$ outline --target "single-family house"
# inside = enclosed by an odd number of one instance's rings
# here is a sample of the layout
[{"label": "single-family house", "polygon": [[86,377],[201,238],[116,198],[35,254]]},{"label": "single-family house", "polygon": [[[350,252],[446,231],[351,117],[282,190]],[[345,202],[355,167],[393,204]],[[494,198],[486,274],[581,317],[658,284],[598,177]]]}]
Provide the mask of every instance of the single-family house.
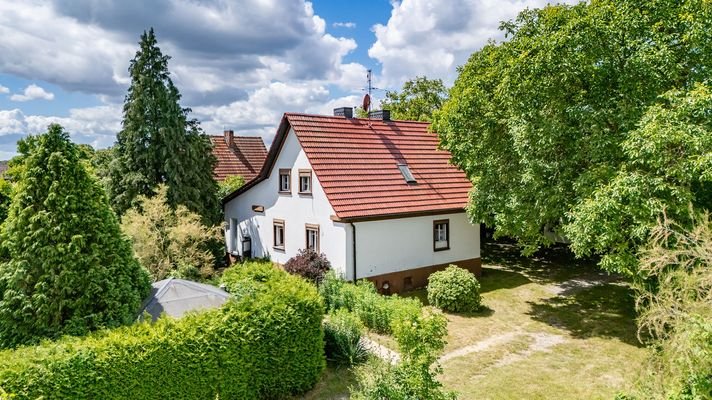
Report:
[{"label": "single-family house", "polygon": [[246,182],[256,177],[265,161],[267,153],[267,150],[261,137],[257,136],[235,136],[233,130],[225,130],[223,136],[215,135],[209,136],[213,146],[213,153],[217,160],[214,170],[214,176],[217,181],[221,181],[230,176],[239,175],[243,177]]},{"label": "single-family house", "polygon": [[352,108],[337,108],[332,116],[289,113],[284,114],[264,164],[257,176],[223,200],[228,252],[236,256],[269,257],[275,262],[284,263],[301,249],[310,248],[325,254],[337,272],[347,280],[368,278],[383,292],[396,292],[426,285],[429,274],[450,264],[456,264],[477,274],[481,271],[479,226],[470,223],[465,212],[471,183],[463,172],[449,163],[450,153],[439,148],[437,135],[429,131],[429,124],[424,122],[390,120],[388,110],[373,112],[369,119],[352,118]]}]

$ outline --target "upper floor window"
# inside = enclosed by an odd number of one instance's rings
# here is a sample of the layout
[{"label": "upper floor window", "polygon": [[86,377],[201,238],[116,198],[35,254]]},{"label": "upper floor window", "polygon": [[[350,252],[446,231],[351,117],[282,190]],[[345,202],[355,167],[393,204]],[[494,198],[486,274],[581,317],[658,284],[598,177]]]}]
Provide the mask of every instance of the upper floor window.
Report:
[{"label": "upper floor window", "polygon": [[306,227],[306,248],[314,251],[318,253],[319,251],[319,226],[315,225],[307,224]]},{"label": "upper floor window", "polygon": [[273,222],[273,245],[275,249],[281,250],[285,250],[285,225],[283,220],[279,220],[275,219]]},{"label": "upper floor window", "polygon": [[279,169],[279,192],[284,193],[291,193],[291,170],[287,169]]},{"label": "upper floor window", "polygon": [[434,251],[448,250],[450,248],[449,243],[449,220],[437,220],[433,222],[433,229]]},{"label": "upper floor window", "polygon": [[299,170],[299,193],[308,194],[312,193],[312,177],[311,170]]}]

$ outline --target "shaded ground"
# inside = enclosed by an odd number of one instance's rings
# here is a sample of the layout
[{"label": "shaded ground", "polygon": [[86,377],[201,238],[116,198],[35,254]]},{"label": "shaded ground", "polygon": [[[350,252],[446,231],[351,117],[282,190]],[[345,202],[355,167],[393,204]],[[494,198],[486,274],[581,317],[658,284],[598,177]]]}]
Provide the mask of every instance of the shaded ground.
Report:
[{"label": "shaded ground", "polygon": [[[503,243],[483,244],[483,274],[480,280],[485,310],[474,314],[448,314],[448,343],[441,356],[443,371],[440,379],[448,389],[457,391],[461,399],[607,399],[633,386],[647,352],[637,341],[632,291],[620,277],[607,275],[596,268],[594,262],[575,260],[563,249],[548,250],[530,259],[521,257],[516,246]],[[394,349],[393,339],[371,334],[371,339]],[[344,392],[309,398],[343,398],[348,394]],[[410,293],[427,304],[425,290]]]}]

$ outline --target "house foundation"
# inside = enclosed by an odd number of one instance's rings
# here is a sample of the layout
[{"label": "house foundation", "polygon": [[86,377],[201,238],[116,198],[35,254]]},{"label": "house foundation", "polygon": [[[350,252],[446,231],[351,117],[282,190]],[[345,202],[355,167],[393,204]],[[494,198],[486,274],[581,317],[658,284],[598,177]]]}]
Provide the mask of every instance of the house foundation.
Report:
[{"label": "house foundation", "polygon": [[456,265],[473,273],[478,277],[482,275],[481,258],[474,258],[465,260],[411,269],[374,276],[365,278],[374,283],[379,293],[386,294],[392,294],[399,293],[420,288],[427,286],[429,276],[435,272],[443,270],[452,264]]}]

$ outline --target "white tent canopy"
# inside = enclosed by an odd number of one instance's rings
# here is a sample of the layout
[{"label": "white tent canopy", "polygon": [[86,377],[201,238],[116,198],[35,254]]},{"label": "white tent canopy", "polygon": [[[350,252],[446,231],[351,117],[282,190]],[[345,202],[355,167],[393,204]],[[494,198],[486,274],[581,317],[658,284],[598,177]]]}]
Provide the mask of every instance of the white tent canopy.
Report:
[{"label": "white tent canopy", "polygon": [[148,298],[144,302],[138,319],[143,319],[144,312],[150,314],[153,322],[164,313],[169,316],[178,318],[182,316],[187,312],[205,309],[217,308],[223,305],[229,297],[228,293],[221,289],[213,286],[176,278],[169,278],[153,283],[151,292]]}]

